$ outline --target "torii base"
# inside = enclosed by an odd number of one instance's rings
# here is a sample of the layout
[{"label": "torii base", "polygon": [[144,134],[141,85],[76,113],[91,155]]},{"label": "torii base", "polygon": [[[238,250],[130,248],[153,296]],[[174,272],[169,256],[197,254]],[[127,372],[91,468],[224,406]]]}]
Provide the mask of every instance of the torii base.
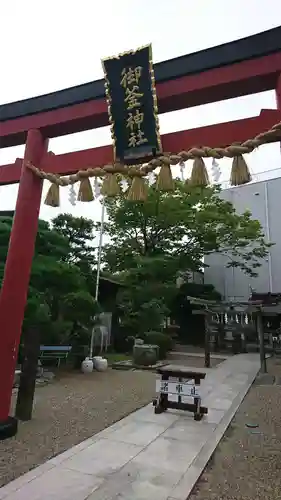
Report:
[{"label": "torii base", "polygon": [[9,416],[5,421],[0,421],[0,441],[13,437],[17,434],[18,428],[18,420],[14,417]]}]

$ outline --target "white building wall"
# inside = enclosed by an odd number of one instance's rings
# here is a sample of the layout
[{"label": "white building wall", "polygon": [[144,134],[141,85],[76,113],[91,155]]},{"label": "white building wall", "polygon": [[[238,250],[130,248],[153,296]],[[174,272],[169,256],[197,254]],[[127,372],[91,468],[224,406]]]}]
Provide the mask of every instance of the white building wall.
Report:
[{"label": "white building wall", "polygon": [[261,267],[257,269],[259,276],[256,278],[251,278],[247,276],[238,269],[226,269],[225,265],[227,261],[220,253],[205,257],[205,263],[211,267],[205,269],[204,282],[213,284],[218,291],[227,299],[247,300],[250,294],[250,286],[257,292],[266,293],[266,292],[281,293],[281,177],[269,180],[223,190],[220,196],[233,204],[238,213],[240,213],[246,210],[250,210],[253,218],[259,220],[263,227],[267,240],[276,244],[270,249],[268,257],[263,262]]}]

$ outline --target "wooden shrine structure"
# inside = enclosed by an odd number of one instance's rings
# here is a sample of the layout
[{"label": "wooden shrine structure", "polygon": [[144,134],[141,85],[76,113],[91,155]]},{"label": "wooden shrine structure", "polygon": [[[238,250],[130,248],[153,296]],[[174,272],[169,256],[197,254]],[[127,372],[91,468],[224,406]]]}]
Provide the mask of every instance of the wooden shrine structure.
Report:
[{"label": "wooden shrine structure", "polygon": [[211,327],[213,317],[226,314],[231,318],[230,324],[226,325],[226,329],[231,329],[238,337],[244,336],[243,329],[243,325],[237,321],[238,316],[251,316],[255,323],[255,329],[257,333],[261,367],[261,370],[264,374],[267,370],[266,359],[265,340],[263,318],[267,318],[276,316],[280,317],[281,311],[281,304],[279,300],[271,300],[227,301],[220,301],[206,300],[190,296],[185,297],[192,305],[201,306],[201,309],[194,309],[193,314],[204,314],[205,318],[205,367],[210,368]]}]

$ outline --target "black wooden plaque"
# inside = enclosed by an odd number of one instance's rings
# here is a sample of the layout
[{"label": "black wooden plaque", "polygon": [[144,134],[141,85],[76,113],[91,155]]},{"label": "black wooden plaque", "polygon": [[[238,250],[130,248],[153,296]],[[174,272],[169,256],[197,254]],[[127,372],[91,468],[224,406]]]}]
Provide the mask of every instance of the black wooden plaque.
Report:
[{"label": "black wooden plaque", "polygon": [[152,52],[150,45],[102,61],[105,79],[105,88],[114,149],[114,161],[120,161],[129,164],[137,163],[150,157],[154,157],[162,151],[159,131],[158,114],[154,75],[152,61]]}]

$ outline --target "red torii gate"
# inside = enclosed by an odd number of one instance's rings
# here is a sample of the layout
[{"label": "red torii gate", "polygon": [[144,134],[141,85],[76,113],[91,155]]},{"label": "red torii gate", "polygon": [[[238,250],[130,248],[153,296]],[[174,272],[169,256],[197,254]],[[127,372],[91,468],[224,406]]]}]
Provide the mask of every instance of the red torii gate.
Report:
[{"label": "red torii gate", "polygon": [[[203,145],[224,147],[234,142],[242,142],[268,129],[281,120],[281,32],[281,28],[275,28],[266,32],[155,65],[156,84],[159,112],[163,113],[273,89],[276,91],[277,110],[262,110],[259,116],[246,119],[163,135],[162,140],[163,150],[174,153],[198,145]],[[84,168],[100,166],[112,162],[112,145],[54,156],[48,153],[48,139],[59,136],[108,125],[107,106],[104,95],[104,81],[100,80],[87,84],[31,99],[0,106],[0,147],[8,147],[26,143],[24,158],[44,171],[63,175],[73,173]],[[22,159],[17,159],[14,164],[0,166],[0,185],[19,183],[19,190],[0,297],[0,439],[14,435],[17,429],[16,420],[9,416],[12,387],[32,262],[41,200],[43,181],[26,167]]]}]

